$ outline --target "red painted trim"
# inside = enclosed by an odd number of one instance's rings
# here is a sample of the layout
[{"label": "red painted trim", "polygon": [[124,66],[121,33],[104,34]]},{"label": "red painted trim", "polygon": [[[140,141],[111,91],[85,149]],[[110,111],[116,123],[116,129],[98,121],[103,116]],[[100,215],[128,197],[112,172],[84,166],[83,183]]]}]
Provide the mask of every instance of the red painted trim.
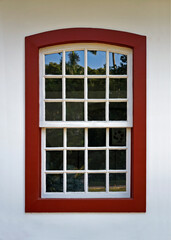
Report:
[{"label": "red painted trim", "polygon": [[[25,167],[25,211],[28,212],[146,212],[146,37],[130,33],[111,30],[87,28],[74,28],[72,29],[65,29],[46,32],[26,37],[25,40],[25,73],[26,77],[25,92],[25,105],[26,117],[25,124],[26,128],[25,151],[25,156],[26,160]],[[134,125],[132,131],[132,180],[131,199],[41,199],[40,195],[41,183],[41,137],[39,125],[39,48],[55,45],[69,43],[77,43],[80,42],[96,42],[129,47],[133,49],[133,113]]]}]

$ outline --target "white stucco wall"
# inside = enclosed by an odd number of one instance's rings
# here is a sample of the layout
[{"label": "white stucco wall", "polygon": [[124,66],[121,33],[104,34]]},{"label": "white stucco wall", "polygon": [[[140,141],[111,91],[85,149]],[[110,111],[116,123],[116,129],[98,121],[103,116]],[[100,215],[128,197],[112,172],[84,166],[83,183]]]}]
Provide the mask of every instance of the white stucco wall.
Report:
[{"label": "white stucco wall", "polygon": [[[0,117],[0,240],[40,240],[51,239],[68,240],[89,239],[96,240],[107,239],[130,240],[171,240],[171,136],[171,100],[170,96],[171,90],[170,68],[171,70],[170,49],[170,0],[124,0],[120,1],[112,0],[60,0],[0,0]],[[24,115],[25,94],[24,89],[24,37],[33,34],[45,31],[70,27],[92,27],[112,29],[147,35],[147,213],[116,213],[102,213],[96,214],[92,213],[48,214],[25,214],[24,209],[25,194],[24,189],[25,176],[24,169],[25,134]]]}]

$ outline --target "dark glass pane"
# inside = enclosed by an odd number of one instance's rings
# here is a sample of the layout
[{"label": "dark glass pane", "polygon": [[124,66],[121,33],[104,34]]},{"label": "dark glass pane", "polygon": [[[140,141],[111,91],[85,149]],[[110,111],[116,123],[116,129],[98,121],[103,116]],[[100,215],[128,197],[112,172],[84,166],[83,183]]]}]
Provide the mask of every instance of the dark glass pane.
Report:
[{"label": "dark glass pane", "polygon": [[71,52],[66,52],[66,74],[71,75],[84,75],[84,51],[69,51]]},{"label": "dark glass pane", "polygon": [[106,174],[88,174],[88,191],[91,192],[102,192],[106,191]]},{"label": "dark glass pane", "polygon": [[126,191],[126,173],[112,173],[110,174],[109,175],[109,191],[119,192],[122,191]]},{"label": "dark glass pane", "polygon": [[88,129],[88,145],[89,147],[100,146],[106,146],[106,129],[104,128],[92,128]]},{"label": "dark glass pane", "polygon": [[110,102],[109,105],[109,120],[121,121],[121,120],[125,121],[123,120],[127,120],[127,103],[125,102]]},{"label": "dark glass pane", "polygon": [[105,119],[105,103],[88,103],[88,120],[91,121],[104,121]]},{"label": "dark glass pane", "polygon": [[105,79],[88,79],[88,98],[93,99],[99,99],[103,98],[101,99],[105,98],[106,90],[106,83]]},{"label": "dark glass pane", "polygon": [[62,119],[62,103],[58,102],[46,102],[45,105],[45,120],[48,121],[61,121]]},{"label": "dark glass pane", "polygon": [[67,192],[83,192],[84,190],[84,174],[81,174],[77,173],[75,174],[67,174]]},{"label": "dark glass pane", "polygon": [[46,177],[46,192],[63,192],[63,174],[47,174]]},{"label": "dark glass pane", "polygon": [[63,151],[46,151],[46,170],[62,170],[63,168]]},{"label": "dark glass pane", "polygon": [[74,151],[71,150],[67,151],[67,170],[84,170],[84,151]]},{"label": "dark glass pane", "polygon": [[53,53],[55,54],[51,54],[45,55],[45,74],[48,75],[48,74],[53,75],[61,75],[62,73],[62,53]]},{"label": "dark glass pane", "polygon": [[69,121],[83,121],[84,119],[84,103],[80,102],[67,102],[66,105],[66,120]]},{"label": "dark glass pane", "polygon": [[66,98],[84,98],[84,79],[66,79]]},{"label": "dark glass pane", "polygon": [[63,129],[46,129],[46,147],[63,147]]},{"label": "dark glass pane", "polygon": [[109,153],[109,169],[126,169],[126,150],[110,150]]},{"label": "dark glass pane", "polygon": [[126,146],[126,129],[124,128],[110,128],[109,135],[109,145],[112,146]]},{"label": "dark glass pane", "polygon": [[45,98],[48,99],[53,99],[62,98],[62,79],[45,79]]},{"label": "dark glass pane", "polygon": [[69,128],[71,129],[67,129],[67,146],[70,147],[83,147],[84,145],[84,129],[80,128]]},{"label": "dark glass pane", "polygon": [[88,56],[87,54],[88,60],[88,74],[91,75],[105,75],[106,73],[106,52],[102,51],[88,51]]},{"label": "dark glass pane", "polygon": [[109,84],[110,84],[109,87],[109,98],[127,98],[127,79],[123,78],[125,79],[117,79],[111,78]]},{"label": "dark glass pane", "polygon": [[90,151],[92,150],[88,151],[88,169],[91,170],[104,170],[106,167],[106,151],[101,150],[97,151],[99,150],[92,151],[94,150]]},{"label": "dark glass pane", "polygon": [[126,75],[127,73],[127,56],[122,54],[114,53],[110,52],[109,55],[109,74],[114,75]]}]

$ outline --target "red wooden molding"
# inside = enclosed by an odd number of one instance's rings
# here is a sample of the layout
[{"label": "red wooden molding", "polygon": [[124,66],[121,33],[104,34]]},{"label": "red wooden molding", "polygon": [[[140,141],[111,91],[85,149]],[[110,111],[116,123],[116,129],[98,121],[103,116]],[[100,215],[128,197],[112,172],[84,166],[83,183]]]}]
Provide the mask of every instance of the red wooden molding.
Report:
[{"label": "red wooden molding", "polygon": [[[104,29],[84,28],[73,28],[71,29],[65,29],[46,32],[26,37],[25,40],[25,211],[28,212],[146,212],[146,37],[140,35],[124,32]],[[133,120],[131,156],[131,163],[132,167],[131,172],[131,198],[127,199],[52,199],[41,199],[41,132],[39,126],[39,48],[55,45],[69,43],[81,43],[79,42],[103,43],[128,47],[133,49]]]}]

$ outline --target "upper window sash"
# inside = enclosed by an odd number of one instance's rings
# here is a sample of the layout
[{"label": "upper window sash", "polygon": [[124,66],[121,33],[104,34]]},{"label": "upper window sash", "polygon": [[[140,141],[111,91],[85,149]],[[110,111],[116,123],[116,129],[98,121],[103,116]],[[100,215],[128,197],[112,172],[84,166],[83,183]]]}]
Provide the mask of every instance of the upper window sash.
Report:
[{"label": "upper window sash", "polygon": [[[39,92],[39,127],[85,127],[132,127],[133,125],[132,101],[133,97],[132,92],[132,49],[128,48],[115,46],[111,45],[101,44],[80,43],[78,44],[69,44],[53,46],[54,47],[41,48],[39,51],[39,87],[40,85]],[[104,121],[88,121],[86,117],[84,121],[65,121],[66,118],[63,116],[61,121],[45,121],[45,102],[62,102],[67,101],[69,102],[78,101],[74,99],[66,99],[63,94],[61,99],[45,99],[45,78],[61,78],[62,80],[63,91],[65,91],[65,78],[83,78],[87,81],[87,78],[106,78],[108,86],[109,84],[109,78],[127,78],[127,99],[122,99],[116,98],[110,99],[108,93],[108,97],[103,99],[94,99],[95,102],[127,102],[127,121],[115,121],[107,119]],[[103,51],[107,52],[106,53],[106,74],[102,75],[88,75],[87,66],[87,50]],[[70,51],[79,51],[84,50],[84,75],[69,75],[65,73],[65,52]],[[109,75],[109,52],[115,52],[113,53],[123,54],[127,56],[127,75]],[[45,75],[45,55],[48,54],[58,53],[62,52],[62,75]],[[80,100],[84,103],[89,100],[86,94],[86,97]],[[87,91],[87,83],[83,86],[85,87],[84,91]],[[63,111],[62,115],[66,114]],[[89,101],[94,101],[92,99]],[[106,88],[109,89],[109,86]]]}]

